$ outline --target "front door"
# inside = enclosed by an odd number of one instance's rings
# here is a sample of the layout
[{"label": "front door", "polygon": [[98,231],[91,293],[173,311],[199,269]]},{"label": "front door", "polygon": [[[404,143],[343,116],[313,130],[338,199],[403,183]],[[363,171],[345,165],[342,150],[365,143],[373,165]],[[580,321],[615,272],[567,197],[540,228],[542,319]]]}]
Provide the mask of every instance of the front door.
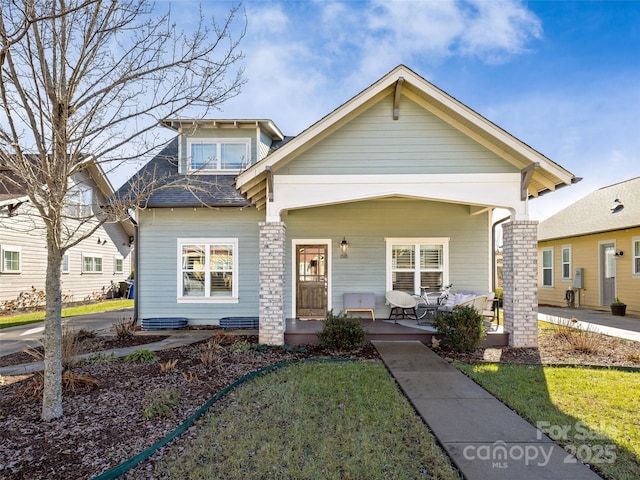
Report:
[{"label": "front door", "polygon": [[601,247],[601,290],[602,306],[609,306],[615,297],[616,287],[616,267],[615,244],[603,244]]},{"label": "front door", "polygon": [[326,315],[328,302],[328,267],[327,260],[328,244],[304,245],[296,245],[296,263],[297,267],[296,280],[296,317],[308,319],[324,319]]}]

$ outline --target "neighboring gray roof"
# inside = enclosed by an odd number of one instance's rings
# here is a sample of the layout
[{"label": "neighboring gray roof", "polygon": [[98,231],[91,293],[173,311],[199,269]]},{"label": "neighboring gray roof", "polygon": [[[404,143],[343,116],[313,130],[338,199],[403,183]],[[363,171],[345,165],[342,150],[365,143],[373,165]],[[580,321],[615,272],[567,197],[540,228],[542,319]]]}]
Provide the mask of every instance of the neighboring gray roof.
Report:
[{"label": "neighboring gray roof", "polygon": [[133,193],[131,189],[136,189],[136,183],[143,179],[156,179],[158,184],[154,186],[154,190],[145,201],[140,202],[140,206],[152,208],[186,207],[197,206],[247,206],[251,204],[235,189],[235,175],[186,175],[178,173],[178,138],[176,137],[158,154],[143,167],[115,193],[115,197],[125,197]]},{"label": "neighboring gray roof", "polygon": [[640,177],[632,179],[599,189],[593,192],[539,224],[538,229],[538,240],[547,240],[570,237],[629,228],[640,226]]}]

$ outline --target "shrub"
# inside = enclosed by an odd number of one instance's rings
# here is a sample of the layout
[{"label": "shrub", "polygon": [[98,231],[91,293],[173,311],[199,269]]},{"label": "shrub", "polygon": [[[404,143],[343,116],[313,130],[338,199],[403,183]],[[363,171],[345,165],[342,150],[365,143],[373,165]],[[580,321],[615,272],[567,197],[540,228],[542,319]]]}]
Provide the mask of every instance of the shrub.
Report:
[{"label": "shrub", "polygon": [[180,402],[180,396],[177,390],[173,389],[157,389],[145,395],[143,402],[143,415],[145,419],[150,419],[159,416],[170,416],[172,413],[172,409]]},{"label": "shrub", "polygon": [[446,345],[454,351],[460,353],[470,353],[475,351],[480,347],[485,335],[485,329],[482,315],[472,307],[468,306],[454,308],[452,312],[439,312],[436,316],[434,323],[435,327],[439,333],[443,334]]},{"label": "shrub", "polygon": [[133,337],[136,329],[136,325],[134,319],[128,319],[122,318],[119,322],[114,323],[114,328],[118,339],[124,340]]},{"label": "shrub", "polygon": [[576,318],[568,319],[562,318],[559,323],[554,326],[553,335],[555,338],[565,342],[570,349],[574,351],[586,353],[597,353],[600,343],[600,338],[594,327],[589,326],[586,328],[579,328],[579,322]]},{"label": "shrub", "polygon": [[221,345],[217,343],[215,338],[211,338],[205,345],[202,350],[200,354],[200,359],[203,365],[208,366],[214,366],[219,364],[222,362],[222,358],[225,352],[225,348]]},{"label": "shrub", "polygon": [[92,339],[96,337],[97,333],[96,332],[92,330],[81,329],[76,332],[76,339],[81,342],[88,339]]},{"label": "shrub", "polygon": [[109,364],[117,362],[118,360],[114,353],[107,354],[102,352],[97,352],[99,353],[94,353],[90,355],[82,361],[83,364],[88,365],[98,365]]},{"label": "shrub", "polygon": [[127,355],[124,359],[125,363],[137,362],[142,363],[150,363],[159,360],[157,356],[154,352],[147,349],[141,349],[133,352]]},{"label": "shrub", "polygon": [[316,333],[321,343],[325,348],[342,350],[353,350],[362,347],[366,336],[366,332],[360,322],[360,318],[350,318],[345,314],[334,315],[332,310],[328,312],[321,331]]}]

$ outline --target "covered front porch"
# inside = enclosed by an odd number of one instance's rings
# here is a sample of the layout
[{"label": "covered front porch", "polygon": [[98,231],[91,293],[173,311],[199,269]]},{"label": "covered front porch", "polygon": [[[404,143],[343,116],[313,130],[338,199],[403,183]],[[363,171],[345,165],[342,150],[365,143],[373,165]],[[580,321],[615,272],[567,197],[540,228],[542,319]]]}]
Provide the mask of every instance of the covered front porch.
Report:
[{"label": "covered front porch", "polygon": [[[442,341],[442,337],[431,325],[418,325],[415,320],[399,320],[399,324],[391,320],[379,319],[375,321],[368,319],[360,319],[367,334],[365,341],[418,341],[430,347],[434,337]],[[316,334],[322,329],[323,321],[319,320],[303,320],[288,318],[286,322],[286,329],[284,335],[285,344],[292,345],[312,345],[320,343]],[[509,335],[500,324],[496,329],[489,330],[482,345],[486,347],[507,346],[509,342]]]}]

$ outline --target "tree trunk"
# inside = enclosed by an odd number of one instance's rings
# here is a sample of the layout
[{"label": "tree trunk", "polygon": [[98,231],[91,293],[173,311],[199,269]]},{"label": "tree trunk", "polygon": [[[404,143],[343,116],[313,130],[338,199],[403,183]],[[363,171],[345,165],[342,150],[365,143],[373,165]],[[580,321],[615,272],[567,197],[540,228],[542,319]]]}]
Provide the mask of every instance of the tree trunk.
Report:
[{"label": "tree trunk", "polygon": [[62,303],[61,280],[61,267],[62,255],[60,249],[56,246],[59,242],[50,238],[52,234],[48,228],[47,238],[48,242],[46,284],[46,314],[44,336],[43,342],[45,355],[44,360],[44,383],[41,418],[46,422],[63,416],[62,397],[62,319],[61,315]]}]

